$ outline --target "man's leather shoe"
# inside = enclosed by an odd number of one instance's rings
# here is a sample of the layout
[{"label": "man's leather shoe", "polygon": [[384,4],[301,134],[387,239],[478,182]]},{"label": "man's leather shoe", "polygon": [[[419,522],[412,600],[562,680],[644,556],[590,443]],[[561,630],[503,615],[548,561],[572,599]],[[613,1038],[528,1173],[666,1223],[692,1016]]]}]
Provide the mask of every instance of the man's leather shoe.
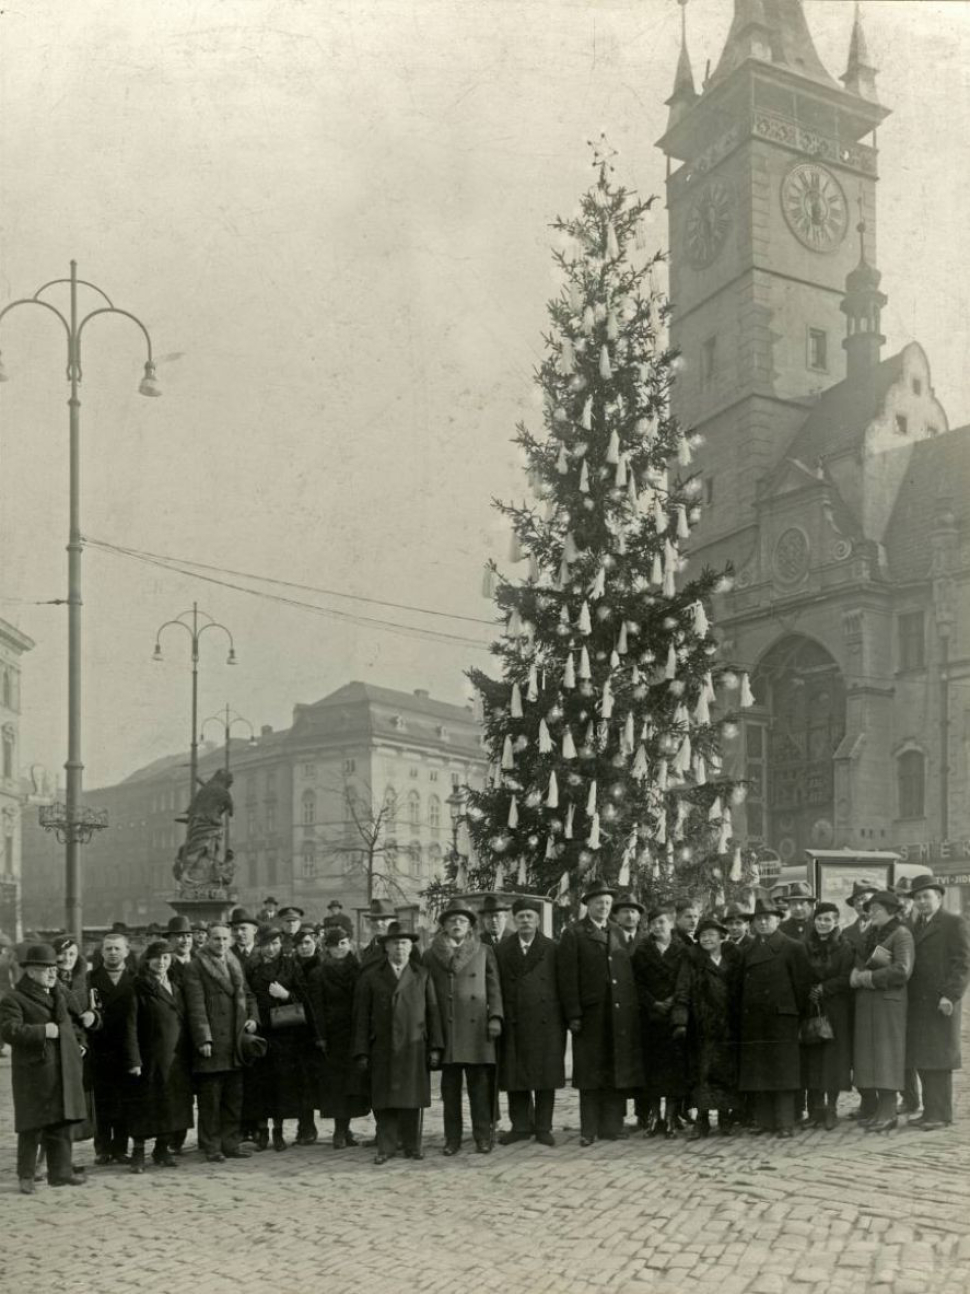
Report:
[{"label": "man's leather shoe", "polygon": [[250,1152],[237,1147],[224,1153],[225,1158],[230,1159],[247,1159],[252,1157]]},{"label": "man's leather shoe", "polygon": [[252,1139],[257,1151],[262,1152],[267,1150],[269,1145],[269,1130],[264,1128],[256,1131]]},{"label": "man's leather shoe", "polygon": [[476,1147],[476,1153],[483,1154],[490,1154],[493,1148],[490,1140],[482,1139],[476,1139],[475,1145]]},{"label": "man's leather shoe", "polygon": [[110,1165],[114,1161],[114,1157],[110,1154],[103,1153],[97,1155],[95,1158],[95,1164],[101,1167]]},{"label": "man's leather shoe", "polygon": [[510,1145],[520,1141],[529,1140],[533,1137],[533,1132],[513,1130],[515,1129],[498,1134],[498,1143],[503,1146]]},{"label": "man's leather shoe", "polygon": [[554,1147],[556,1143],[554,1135],[551,1131],[544,1131],[535,1133],[535,1139],[538,1144],[550,1147]]},{"label": "man's leather shoe", "polygon": [[779,1139],[793,1139],[794,1131],[792,1127],[785,1127],[777,1129],[776,1136]]},{"label": "man's leather shoe", "polygon": [[459,1145],[453,1143],[449,1143],[444,1146],[442,1154],[445,1156],[453,1156],[459,1153],[460,1147]]},{"label": "man's leather shoe", "polygon": [[946,1121],[938,1120],[934,1120],[928,1121],[924,1119],[917,1125],[921,1131],[928,1132],[940,1131],[950,1126]]},{"label": "man's leather shoe", "polygon": [[80,1175],[75,1173],[70,1177],[61,1179],[51,1180],[48,1184],[53,1187],[74,1186],[82,1186],[86,1185],[86,1179]]},{"label": "man's leather shoe", "polygon": [[424,1151],[417,1149],[406,1149],[403,1153],[405,1158],[416,1160],[424,1160]]},{"label": "man's leather shoe", "polygon": [[373,1161],[375,1165],[381,1165],[385,1164],[388,1160],[388,1156],[383,1153],[378,1153],[375,1157]]},{"label": "man's leather shoe", "polygon": [[592,1137],[580,1136],[580,1146],[584,1148],[588,1147],[594,1144],[596,1138]]},{"label": "man's leather shoe", "polygon": [[226,1157],[222,1152],[217,1151],[215,1152],[208,1152],[206,1155],[207,1162],[212,1163],[220,1163],[224,1162]]},{"label": "man's leather shoe", "polygon": [[35,1181],[31,1178],[19,1179],[19,1190],[21,1194],[30,1195],[36,1193]]}]

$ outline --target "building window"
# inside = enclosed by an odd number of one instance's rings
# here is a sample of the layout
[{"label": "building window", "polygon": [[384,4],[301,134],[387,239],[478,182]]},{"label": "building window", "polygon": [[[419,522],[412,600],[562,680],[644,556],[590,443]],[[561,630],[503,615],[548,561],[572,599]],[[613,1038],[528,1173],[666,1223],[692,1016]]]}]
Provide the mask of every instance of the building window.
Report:
[{"label": "building window", "polygon": [[392,872],[397,870],[398,862],[398,845],[396,839],[387,839],[384,848],[384,856],[388,871]]},{"label": "building window", "polygon": [[422,870],[422,854],[421,847],[417,842],[412,842],[408,847],[408,853],[409,871],[413,877],[420,877]]},{"label": "building window", "polygon": [[266,883],[268,887],[274,887],[279,883],[278,858],[275,850],[268,852],[267,856],[266,877]]},{"label": "building window", "polygon": [[766,737],[764,724],[747,722],[744,726],[746,776],[748,780],[748,791],[744,806],[745,812],[748,844],[763,844],[765,837],[765,805],[767,797]]},{"label": "building window", "polygon": [[11,725],[4,726],[2,738],[2,775],[5,780],[12,780],[14,773],[14,731]]},{"label": "building window", "polygon": [[348,758],[343,761],[343,773],[346,775],[353,774],[356,770],[356,761],[352,758]]},{"label": "building window", "polygon": [[398,798],[396,790],[391,786],[386,788],[384,799],[385,817],[387,829],[391,831],[395,829],[397,824],[398,804]]},{"label": "building window", "polygon": [[408,824],[412,831],[417,831],[420,827],[420,798],[417,791],[412,791],[408,794],[407,807]]},{"label": "building window", "polygon": [[429,770],[429,782],[438,782],[439,774],[437,770]]},{"label": "building window", "polygon": [[409,769],[409,778],[414,780],[418,779],[420,771],[417,766],[411,766]]},{"label": "building window", "polygon": [[441,846],[437,844],[433,844],[429,846],[427,854],[428,864],[428,873],[431,878],[443,876],[443,856]]},{"label": "building window", "polygon": [[11,675],[9,670],[4,670],[2,680],[2,703],[5,708],[9,709],[13,709],[13,691]]},{"label": "building window", "polygon": [[275,769],[267,769],[265,779],[266,794],[269,796],[275,794],[276,778],[275,773]]},{"label": "building window", "polygon": [[919,611],[902,614],[898,617],[899,665],[900,670],[922,669],[925,664],[925,642],[924,613]]},{"label": "building window", "polygon": [[437,795],[431,795],[429,799],[429,825],[432,831],[438,832],[441,827],[441,801]]},{"label": "building window", "polygon": [[275,834],[276,828],[276,805],[273,803],[268,803],[265,807],[265,826],[267,835],[271,835]]},{"label": "building window", "polygon": [[706,339],[702,344],[701,357],[701,386],[706,389],[712,385],[715,377],[717,361],[716,349],[717,337],[713,336]]},{"label": "building window", "polygon": [[304,880],[315,880],[317,873],[316,852],[313,843],[304,844],[302,852],[302,876]]},{"label": "building window", "polygon": [[827,341],[827,332],[821,329],[809,328],[808,333],[808,353],[807,360],[809,369],[822,372],[828,372]]},{"label": "building window", "polygon": [[911,750],[903,753],[897,762],[898,800],[900,818],[920,818],[924,816],[925,760],[921,751]]},{"label": "building window", "polygon": [[316,796],[314,791],[310,790],[306,790],[303,794],[302,799],[302,821],[303,825],[308,826],[313,825],[316,820]]},{"label": "building window", "polygon": [[899,414],[897,414],[895,418],[895,425],[897,434],[904,436],[908,434],[908,421],[906,416]]},{"label": "building window", "polygon": [[307,778],[314,778],[316,775],[316,765],[313,763],[303,763],[303,775]]},{"label": "building window", "polygon": [[715,496],[715,485],[713,475],[704,479],[704,503],[709,506],[713,504]]},{"label": "building window", "polygon": [[458,772],[452,772],[450,776],[452,788],[458,788],[461,784],[461,774]]}]

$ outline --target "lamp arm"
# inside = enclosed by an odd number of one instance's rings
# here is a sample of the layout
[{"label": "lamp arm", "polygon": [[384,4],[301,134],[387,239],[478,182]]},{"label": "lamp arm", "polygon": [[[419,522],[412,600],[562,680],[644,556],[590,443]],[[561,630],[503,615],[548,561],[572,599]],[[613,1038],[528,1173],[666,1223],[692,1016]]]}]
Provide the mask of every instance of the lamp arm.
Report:
[{"label": "lamp arm", "polygon": [[[81,336],[86,325],[95,317],[106,314],[116,314],[127,318],[134,322],[141,331],[146,342],[148,363],[151,363],[153,359],[152,344],[150,335],[147,329],[140,319],[131,312],[112,306],[100,308],[89,313],[78,325],[76,343],[78,360],[80,356],[80,346]],[[41,301],[37,304],[46,304]]]}]

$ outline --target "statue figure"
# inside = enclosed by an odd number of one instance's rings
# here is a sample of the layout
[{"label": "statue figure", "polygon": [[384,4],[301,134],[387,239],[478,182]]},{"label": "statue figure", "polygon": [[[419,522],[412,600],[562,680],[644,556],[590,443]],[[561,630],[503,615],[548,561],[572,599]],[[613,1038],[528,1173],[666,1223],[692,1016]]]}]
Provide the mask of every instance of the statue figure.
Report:
[{"label": "statue figure", "polygon": [[187,827],[185,843],[179,849],[173,872],[181,890],[190,890],[196,894],[200,889],[221,890],[230,886],[235,871],[231,851],[222,852],[224,817],[233,815],[233,801],[229,789],[233,780],[231,772],[221,769],[196,791],[189,806],[186,817]]}]

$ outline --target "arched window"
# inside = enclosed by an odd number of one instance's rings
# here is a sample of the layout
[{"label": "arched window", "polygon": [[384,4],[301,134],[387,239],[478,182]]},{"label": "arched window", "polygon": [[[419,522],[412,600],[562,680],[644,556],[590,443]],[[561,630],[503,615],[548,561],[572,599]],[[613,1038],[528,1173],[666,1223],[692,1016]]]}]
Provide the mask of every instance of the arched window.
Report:
[{"label": "arched window", "polygon": [[409,869],[412,876],[418,878],[421,874],[422,862],[422,853],[420,844],[416,842],[412,842],[408,847]]},{"label": "arched window", "polygon": [[407,804],[408,824],[412,831],[417,831],[420,827],[420,797],[417,791],[412,790],[408,795]]},{"label": "arched window", "polygon": [[310,880],[315,879],[317,870],[315,845],[311,842],[304,842],[302,850],[302,874],[304,880]]},{"label": "arched window", "polygon": [[387,786],[384,799],[385,809],[386,824],[388,831],[396,830],[398,814],[398,796],[394,787]]},{"label": "arched window", "polygon": [[925,759],[923,753],[917,750],[909,750],[900,755],[897,762],[898,810],[900,818],[919,818],[925,815]]},{"label": "arched window", "polygon": [[302,821],[304,825],[314,825],[316,818],[316,796],[314,790],[308,789],[302,794]]},{"label": "arched window", "polygon": [[439,832],[441,825],[441,802],[439,797],[433,794],[429,798],[429,825],[432,831]]}]

